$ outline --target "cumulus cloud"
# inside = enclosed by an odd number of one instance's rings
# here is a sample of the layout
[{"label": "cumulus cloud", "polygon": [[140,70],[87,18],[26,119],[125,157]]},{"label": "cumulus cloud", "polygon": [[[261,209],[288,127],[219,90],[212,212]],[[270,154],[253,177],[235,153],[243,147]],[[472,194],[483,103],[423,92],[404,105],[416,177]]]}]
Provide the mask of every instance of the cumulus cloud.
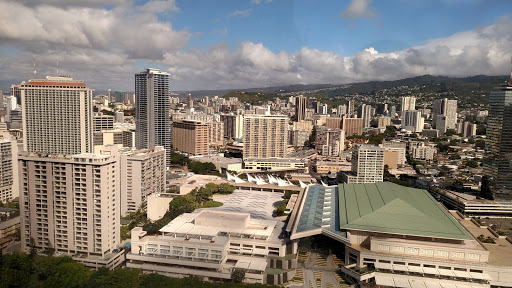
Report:
[{"label": "cumulus cloud", "polygon": [[372,18],[376,15],[376,11],[374,7],[370,5],[372,1],[373,0],[351,0],[351,1],[350,5],[346,8],[346,10],[341,13],[340,16],[344,18],[359,18],[361,17]]},{"label": "cumulus cloud", "polygon": [[[138,6],[130,0],[106,0],[115,7],[107,9],[100,5],[98,0],[86,1],[47,0],[43,5],[34,0],[0,0],[0,80],[15,83],[32,78],[32,55],[37,55],[38,77],[55,74],[58,60],[61,72],[82,80],[95,89],[133,90],[133,73],[144,67],[157,66],[172,73],[173,90],[243,88],[295,84],[329,83],[336,84],[373,80],[391,80],[426,74],[456,76],[465,76],[481,74],[502,75],[509,71],[510,48],[512,44],[511,19],[507,17],[499,19],[492,25],[438,39],[430,40],[421,45],[389,53],[380,53],[378,48],[368,47],[353,55],[343,55],[334,51],[327,51],[309,47],[300,47],[295,51],[272,51],[262,43],[246,41],[234,47],[226,42],[221,42],[201,51],[188,46],[189,39],[196,33],[185,30],[176,30],[170,22],[161,20],[159,16],[162,10],[171,11],[179,10],[174,1],[156,0]],[[363,10],[368,12],[368,0]],[[212,31],[221,34],[228,31]]]},{"label": "cumulus cloud", "polygon": [[248,17],[250,15],[251,11],[251,9],[247,9],[245,10],[236,10],[228,15],[228,17],[236,17],[234,16],[243,17]]}]

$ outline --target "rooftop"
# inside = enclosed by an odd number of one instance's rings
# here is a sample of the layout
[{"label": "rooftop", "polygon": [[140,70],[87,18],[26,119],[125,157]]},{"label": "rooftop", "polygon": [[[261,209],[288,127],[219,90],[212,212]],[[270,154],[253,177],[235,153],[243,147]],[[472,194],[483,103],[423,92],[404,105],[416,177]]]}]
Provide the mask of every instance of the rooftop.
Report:
[{"label": "rooftop", "polygon": [[339,206],[339,219],[341,228],[366,231],[422,236],[452,239],[469,240],[473,239],[464,228],[425,190],[410,188],[387,182],[381,182],[372,184],[342,184],[338,186]]}]

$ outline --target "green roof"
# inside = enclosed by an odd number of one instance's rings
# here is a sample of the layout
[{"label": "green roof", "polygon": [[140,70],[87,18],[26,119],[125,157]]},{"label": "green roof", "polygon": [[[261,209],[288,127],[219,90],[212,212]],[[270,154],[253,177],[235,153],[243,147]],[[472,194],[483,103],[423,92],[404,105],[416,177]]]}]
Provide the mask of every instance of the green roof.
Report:
[{"label": "green roof", "polygon": [[390,182],[382,182],[370,184],[338,184],[338,213],[340,229],[369,231],[387,233],[454,239],[473,239],[468,233],[450,214],[447,210],[443,207],[425,190],[404,187]]}]

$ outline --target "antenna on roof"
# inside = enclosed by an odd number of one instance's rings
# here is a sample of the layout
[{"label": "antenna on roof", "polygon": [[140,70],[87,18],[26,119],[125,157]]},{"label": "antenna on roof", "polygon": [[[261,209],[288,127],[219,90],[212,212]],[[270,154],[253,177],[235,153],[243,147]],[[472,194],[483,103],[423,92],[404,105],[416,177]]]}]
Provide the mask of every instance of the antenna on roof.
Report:
[{"label": "antenna on roof", "polygon": [[36,59],[34,54],[33,57],[33,72],[34,76],[33,76],[34,78],[32,79],[36,79]]}]

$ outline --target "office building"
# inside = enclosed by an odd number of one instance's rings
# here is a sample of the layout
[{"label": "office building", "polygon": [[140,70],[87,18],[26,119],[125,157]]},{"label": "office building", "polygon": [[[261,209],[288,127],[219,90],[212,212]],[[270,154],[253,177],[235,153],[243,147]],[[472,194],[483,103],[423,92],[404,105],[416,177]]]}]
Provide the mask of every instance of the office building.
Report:
[{"label": "office building", "polygon": [[189,120],[182,120],[180,121],[175,121],[173,124],[173,148],[181,152],[193,155],[203,155],[208,154],[209,140],[209,127],[208,123],[199,121]]},{"label": "office building", "polygon": [[74,80],[69,77],[49,77],[45,79],[33,79],[26,83],[22,83],[19,87],[23,112],[23,119],[24,145],[23,150],[29,152],[36,152],[50,154],[62,154],[69,155],[93,152],[92,113],[92,91],[81,81]]},{"label": "office building", "polygon": [[448,128],[448,119],[446,115],[435,115],[434,121],[436,128],[441,135],[446,133],[446,132]]},{"label": "office building", "polygon": [[422,131],[424,126],[424,119],[421,115],[421,111],[411,110],[405,110],[407,111],[402,111],[402,118],[401,123],[402,129],[406,130],[406,131],[414,133]]},{"label": "office building", "polygon": [[306,118],[307,98],[302,95],[300,95],[295,97],[295,114],[296,120],[297,122],[304,121]]},{"label": "office building", "polygon": [[123,130],[123,147],[128,148],[132,147],[136,147],[135,144],[136,135],[136,131],[134,129],[131,129],[127,130]]},{"label": "office building", "polygon": [[228,139],[241,139],[243,136],[243,115],[226,114],[222,114],[220,115],[220,119],[224,124],[224,136]]},{"label": "office building", "polygon": [[510,141],[512,140],[512,87],[508,86],[506,87],[500,87],[491,92],[489,100],[489,107],[487,133],[487,140],[486,147],[488,152],[484,161],[484,170],[486,174],[492,178],[492,192],[495,199],[498,200],[512,201],[512,146]]},{"label": "office building", "polygon": [[289,221],[286,230],[290,235],[290,239],[294,241],[321,234],[339,242],[338,246],[342,251],[344,265],[340,270],[351,282],[361,287],[475,287],[483,288],[512,286],[512,262],[508,256],[512,253],[512,244],[506,239],[476,224],[455,211],[449,211],[441,205],[425,190],[410,188],[387,182],[370,184],[342,184],[335,186],[310,185],[296,202],[296,208]]},{"label": "office building", "polygon": [[355,146],[352,151],[351,165],[352,167],[351,172],[342,174],[342,180],[346,183],[353,184],[370,183],[383,182],[384,164],[384,154],[385,150],[384,148],[372,145],[361,144]]},{"label": "office building", "polygon": [[93,115],[93,132],[97,132],[99,131],[113,129],[114,127],[114,116],[108,115],[103,115],[103,113],[99,112],[94,112]]},{"label": "office building", "polygon": [[324,129],[319,128],[316,132],[315,149],[320,152],[324,156],[331,156],[338,157],[345,148],[344,146],[345,136],[345,132],[340,129],[332,129],[322,128]]},{"label": "office building", "polygon": [[244,115],[244,143],[243,158],[269,158],[273,157],[282,158],[286,157],[286,152],[288,141],[288,134],[287,130],[288,122],[288,117],[281,115]]},{"label": "office building", "polygon": [[157,69],[150,68],[135,75],[135,89],[136,111],[135,115],[136,129],[136,147],[139,149],[151,149],[157,146],[163,146],[166,151],[167,165],[170,165],[172,136],[171,123],[169,118],[170,102],[170,73],[162,72]]},{"label": "office building", "polygon": [[166,178],[166,154],[163,146],[157,146],[153,149],[147,150],[124,150],[120,157],[121,177],[121,207],[120,211],[121,215],[126,215],[132,212],[136,212],[139,207],[142,207],[145,211],[147,198],[151,194],[165,192]]},{"label": "office building", "polygon": [[120,242],[120,173],[117,148],[111,146],[109,151],[105,150],[103,154],[94,154],[86,153],[74,155],[47,155],[23,152],[18,156],[19,166],[20,190],[21,234],[21,246],[23,251],[29,251],[32,246],[38,249],[53,249],[57,252],[69,254],[78,254],[88,258],[94,257],[96,261],[102,261],[112,257],[113,250],[117,249]]},{"label": "office building", "polygon": [[355,135],[362,135],[363,131],[363,119],[359,118],[354,118],[342,117],[342,123],[341,127],[345,132],[345,136],[347,137]]},{"label": "office building", "polygon": [[105,130],[94,132],[93,137],[93,143],[96,150],[96,146],[109,145],[119,145],[123,146],[124,142],[123,134],[123,130],[119,129],[108,129],[110,130]]},{"label": "office building", "polygon": [[416,110],[416,105],[415,107],[416,101],[416,97],[412,96],[405,96],[401,97],[401,111],[414,110]]},{"label": "office building", "polygon": [[19,196],[18,165],[17,160],[18,148],[17,141],[7,132],[2,132],[0,135],[0,201],[3,203],[10,201]]},{"label": "office building", "polygon": [[[438,121],[445,121],[444,125],[446,128],[446,130],[451,129],[456,129],[457,115],[457,100],[449,100],[446,98],[443,99],[438,99],[434,100],[432,112],[433,114],[433,118],[435,121],[435,128],[441,131],[443,130],[437,127]],[[446,116],[445,119],[437,117],[440,115]],[[444,133],[446,132],[441,132]]]}]

